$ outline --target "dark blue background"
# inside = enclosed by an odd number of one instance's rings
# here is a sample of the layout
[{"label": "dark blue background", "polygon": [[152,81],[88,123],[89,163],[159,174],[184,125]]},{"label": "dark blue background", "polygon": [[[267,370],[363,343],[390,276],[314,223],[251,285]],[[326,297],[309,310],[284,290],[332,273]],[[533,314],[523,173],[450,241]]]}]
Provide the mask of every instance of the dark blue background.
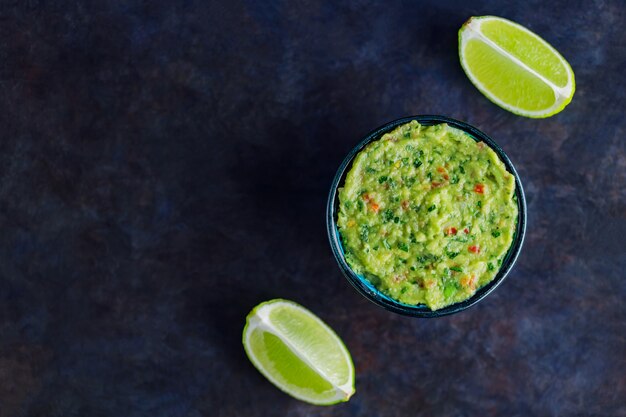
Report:
[{"label": "dark blue background", "polygon": [[[2,1],[0,14],[0,417],[42,416],[477,416],[626,416],[626,213],[625,88],[626,60],[625,3],[621,1],[426,1],[384,2],[220,1],[149,2],[129,1]],[[527,241],[515,270],[496,292],[468,311],[442,319],[422,320],[393,315],[367,302],[350,287],[335,264],[325,235],[324,210],[329,184],[343,156],[371,129],[389,120],[412,114],[442,114],[471,123],[493,137],[511,157],[524,182],[529,208]],[[239,340],[247,312],[257,303],[277,296],[292,299],[310,308],[338,331],[354,355],[357,393],[349,403],[321,409],[292,399],[269,384],[247,361]],[[517,117],[493,105],[473,87],[459,67],[456,31],[469,16],[488,14],[508,17],[539,33],[567,58],[576,72],[577,93],[563,113],[543,121]]]}]

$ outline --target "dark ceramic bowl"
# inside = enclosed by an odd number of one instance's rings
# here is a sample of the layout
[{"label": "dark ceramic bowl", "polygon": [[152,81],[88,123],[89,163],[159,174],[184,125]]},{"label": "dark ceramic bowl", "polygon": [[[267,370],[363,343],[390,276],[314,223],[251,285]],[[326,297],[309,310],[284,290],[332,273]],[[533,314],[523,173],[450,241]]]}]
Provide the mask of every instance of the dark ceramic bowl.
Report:
[{"label": "dark ceramic bowl", "polygon": [[[340,268],[350,283],[366,298],[376,304],[392,312],[415,317],[439,317],[460,312],[479,302],[494,290],[506,277],[512,268],[521,250],[525,234],[526,222],[526,203],[522,185],[518,174],[508,157],[498,145],[488,136],[474,127],[463,122],[441,116],[431,115],[422,115],[402,118],[388,123],[370,133],[353,149],[349,153],[340,166],[334,178],[330,191],[327,207],[327,231],[333,253]],[[514,175],[516,186],[515,195],[518,206],[518,220],[512,244],[502,262],[501,267],[494,279],[476,292],[473,296],[466,300],[434,311],[425,305],[410,305],[395,300],[380,291],[366,278],[354,272],[346,262],[340,234],[337,227],[337,214],[339,205],[338,188],[342,186],[351,167],[354,157],[367,145],[371,142],[377,140],[384,134],[391,131],[398,126],[414,120],[425,126],[444,123],[468,133],[475,141],[482,141],[492,148],[503,162],[510,173]]]}]

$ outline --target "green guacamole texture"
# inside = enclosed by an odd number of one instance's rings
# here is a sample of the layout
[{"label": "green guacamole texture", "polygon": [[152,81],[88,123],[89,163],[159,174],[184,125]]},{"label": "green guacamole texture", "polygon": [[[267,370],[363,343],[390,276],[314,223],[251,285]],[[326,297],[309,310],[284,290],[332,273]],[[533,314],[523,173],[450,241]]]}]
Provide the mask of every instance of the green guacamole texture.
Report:
[{"label": "green guacamole texture", "polygon": [[434,310],[468,299],[479,289],[494,279],[513,240],[518,216],[514,178],[493,150],[462,131],[444,124],[426,127],[412,121],[398,127],[365,147],[355,158],[339,195],[338,226],[347,262],[355,272],[364,276],[381,291],[396,300],[409,305],[425,305]]}]

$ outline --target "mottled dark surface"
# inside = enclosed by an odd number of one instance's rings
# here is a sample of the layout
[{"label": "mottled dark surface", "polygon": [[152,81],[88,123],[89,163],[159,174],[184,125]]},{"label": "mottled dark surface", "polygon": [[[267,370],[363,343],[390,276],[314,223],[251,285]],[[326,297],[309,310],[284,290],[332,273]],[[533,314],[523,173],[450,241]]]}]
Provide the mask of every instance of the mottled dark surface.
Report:
[{"label": "mottled dark surface", "polygon": [[[108,2],[2,1],[0,14],[0,417],[107,416],[626,416],[626,153],[625,148],[626,4],[621,1],[500,1],[312,2],[214,1],[146,2],[129,0]],[[517,265],[505,283],[482,303],[458,315],[432,320],[411,319],[385,312],[359,296],[339,273],[325,236],[324,211],[328,187],[343,156],[370,129],[403,115],[435,113],[467,121],[491,135],[509,153],[525,184],[529,209],[527,241]],[[540,121],[515,116],[491,104],[468,82],[457,61],[457,29],[470,15],[502,15],[529,26],[558,48],[574,67],[578,88],[571,106],[555,117]],[[291,298],[314,311],[336,329],[353,353],[357,374],[357,393],[349,403],[322,409],[291,399],[268,383],[247,360],[239,341],[246,314],[256,303],[275,297]]]}]

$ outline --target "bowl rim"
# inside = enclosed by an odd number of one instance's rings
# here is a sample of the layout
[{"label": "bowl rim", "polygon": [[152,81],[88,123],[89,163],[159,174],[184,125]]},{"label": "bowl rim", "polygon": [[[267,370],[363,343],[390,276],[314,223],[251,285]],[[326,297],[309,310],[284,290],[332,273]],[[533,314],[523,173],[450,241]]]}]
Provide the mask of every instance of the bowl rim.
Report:
[{"label": "bowl rim", "polygon": [[[339,167],[333,179],[328,198],[326,210],[326,218],[327,232],[331,248],[336,261],[345,277],[360,294],[375,304],[389,311],[400,314],[413,317],[428,318],[440,317],[461,312],[478,303],[495,290],[505,279],[513,267],[521,251],[526,233],[527,209],[524,191],[519,175],[509,158],[496,142],[486,134],[470,124],[440,115],[415,115],[400,118],[386,123],[367,134],[347,155]],[[463,301],[450,305],[438,310],[432,310],[423,304],[415,306],[405,304],[391,298],[375,288],[366,278],[358,275],[350,268],[345,259],[336,220],[338,204],[338,188],[342,185],[356,155],[371,142],[379,139],[384,134],[399,126],[414,120],[426,126],[444,123],[468,133],[475,140],[485,142],[498,156],[515,179],[515,192],[518,208],[518,219],[512,243],[503,260],[499,270],[494,279],[480,289],[471,297]]]}]

